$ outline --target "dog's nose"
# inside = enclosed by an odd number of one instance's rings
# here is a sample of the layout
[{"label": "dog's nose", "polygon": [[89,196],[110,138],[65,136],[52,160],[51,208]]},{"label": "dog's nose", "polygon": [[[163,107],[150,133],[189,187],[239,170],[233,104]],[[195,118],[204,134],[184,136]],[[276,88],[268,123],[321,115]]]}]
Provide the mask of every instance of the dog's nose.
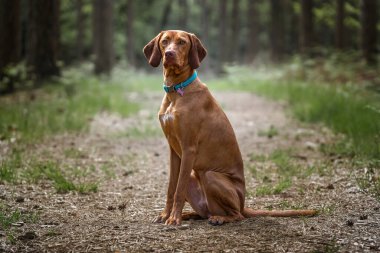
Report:
[{"label": "dog's nose", "polygon": [[165,57],[170,58],[171,58],[175,56],[175,52],[170,50],[171,51],[166,51],[165,53]]}]

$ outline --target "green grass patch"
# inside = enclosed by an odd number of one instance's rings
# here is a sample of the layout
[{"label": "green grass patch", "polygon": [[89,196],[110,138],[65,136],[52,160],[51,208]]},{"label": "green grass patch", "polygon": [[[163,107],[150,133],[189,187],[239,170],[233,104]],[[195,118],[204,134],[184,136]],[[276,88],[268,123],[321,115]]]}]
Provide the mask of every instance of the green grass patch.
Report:
[{"label": "green grass patch", "polygon": [[292,186],[292,181],[288,178],[287,178],[280,181],[276,184],[265,184],[258,187],[257,186],[256,192],[256,196],[260,196],[271,195],[280,194]]},{"label": "green grass patch", "polygon": [[372,160],[370,161],[355,161],[355,162],[354,166],[360,167],[365,169],[358,170],[356,174],[356,178],[355,178],[358,185],[361,190],[372,195],[380,201],[380,160]]},{"label": "green grass patch", "polygon": [[278,135],[279,133],[277,129],[278,128],[276,128],[272,125],[268,128],[270,129],[264,130],[260,130],[258,134],[258,135],[262,137],[273,138],[273,137]]},{"label": "green grass patch", "polygon": [[284,79],[279,71],[264,71],[259,69],[254,72],[248,68],[239,67],[228,68],[228,75],[224,78],[209,81],[211,89],[226,90],[238,90],[254,92],[274,99],[278,99],[287,101],[291,110],[298,119],[302,121],[314,123],[321,122],[335,131],[343,134],[347,137],[344,142],[331,147],[330,150],[342,154],[350,154],[359,157],[365,157],[371,159],[380,159],[380,96],[373,91],[369,91],[349,83],[344,85],[308,82]]},{"label": "green grass patch", "polygon": [[38,139],[45,136],[63,132],[74,132],[86,130],[92,117],[98,112],[105,111],[117,113],[125,117],[137,111],[139,107],[138,104],[130,102],[127,97],[129,88],[126,82],[120,83],[111,80],[95,78],[86,74],[86,70],[79,70],[71,69],[66,71],[60,79],[46,85],[40,89],[28,92],[21,92],[5,97],[0,100],[0,138],[5,139],[15,138],[16,140],[31,141]]},{"label": "green grass patch", "polygon": [[14,244],[16,241],[16,232],[12,225],[15,224],[20,223],[20,222],[33,224],[38,222],[39,218],[39,213],[35,212],[25,212],[17,209],[13,210],[9,208],[4,204],[0,202],[0,230],[3,230],[5,233],[6,239],[9,243]]},{"label": "green grass patch", "polygon": [[89,182],[85,178],[91,173],[96,173],[94,166],[84,167],[60,166],[56,161],[40,161],[31,159],[21,162],[20,158],[21,156],[19,152],[14,152],[15,154],[6,159],[1,161],[0,168],[0,183],[5,182],[16,184],[22,181],[36,184],[44,180],[50,181],[55,189],[57,193],[66,193],[72,191],[76,191],[80,193],[98,192],[98,182]]},{"label": "green grass patch", "polygon": [[22,212],[19,210],[12,211],[7,209],[3,207],[0,207],[0,227],[6,230],[10,228],[12,224],[19,222],[30,223],[35,223],[38,221],[39,217],[37,213],[26,213]]}]

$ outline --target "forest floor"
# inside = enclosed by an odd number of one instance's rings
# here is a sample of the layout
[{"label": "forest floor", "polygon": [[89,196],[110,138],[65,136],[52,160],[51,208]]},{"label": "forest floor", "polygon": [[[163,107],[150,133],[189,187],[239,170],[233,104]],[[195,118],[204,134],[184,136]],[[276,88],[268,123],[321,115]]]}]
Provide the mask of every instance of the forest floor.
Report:
[{"label": "forest floor", "polygon": [[246,206],[257,209],[281,209],[310,208],[319,210],[319,216],[304,218],[276,218],[268,217],[254,218],[220,226],[210,226],[206,220],[186,221],[179,227],[151,223],[164,207],[168,177],[168,147],[159,126],[156,116],[162,97],[162,92],[128,93],[128,100],[140,103],[142,108],[136,115],[126,118],[104,112],[94,116],[88,133],[56,135],[36,144],[30,144],[26,150],[27,155],[58,162],[62,166],[89,168],[90,172],[84,176],[88,180],[100,183],[96,193],[81,194],[74,192],[59,195],[50,183],[25,184],[0,184],[0,197],[9,209],[35,213],[37,218],[32,222],[20,222],[13,224],[11,240],[6,231],[0,228],[0,252],[306,252],[374,252],[380,250],[380,203],[368,194],[362,192],[357,185],[355,173],[351,168],[351,162],[342,157],[320,153],[320,146],[325,145],[338,138],[323,126],[302,124],[293,119],[287,112],[286,105],[268,100],[253,94],[240,92],[215,92],[215,96],[224,109],[234,128],[244,160],[247,193]]}]

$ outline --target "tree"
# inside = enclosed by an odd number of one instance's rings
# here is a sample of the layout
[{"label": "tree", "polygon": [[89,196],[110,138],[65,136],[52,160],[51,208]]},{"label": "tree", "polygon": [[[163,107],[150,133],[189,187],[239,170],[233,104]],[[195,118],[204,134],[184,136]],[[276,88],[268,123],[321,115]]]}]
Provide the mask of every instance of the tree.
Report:
[{"label": "tree", "polygon": [[[7,0],[0,0],[0,34],[2,34],[2,38],[0,40],[0,82],[6,74],[4,70],[8,66],[12,64],[16,64],[20,59],[21,44],[20,35],[20,0],[15,0],[11,1]],[[14,87],[13,83],[10,79],[4,91],[9,92],[13,91]]]},{"label": "tree", "polygon": [[271,19],[270,24],[270,45],[271,57],[273,61],[278,62],[283,58],[285,45],[285,33],[284,29],[285,25],[285,20],[284,15],[285,9],[283,5],[283,1],[271,0],[270,9],[270,15]]},{"label": "tree", "polygon": [[180,13],[178,21],[179,29],[183,30],[187,30],[188,20],[188,12],[189,14],[188,4],[187,0],[179,0],[178,2],[180,7],[181,13]]},{"label": "tree", "polygon": [[135,4],[134,0],[127,0],[126,10],[127,14],[126,25],[126,50],[127,60],[129,64],[133,66],[135,65],[134,44],[134,32],[133,28],[134,24],[134,14]]},{"label": "tree", "polygon": [[166,28],[168,22],[169,16],[170,18],[171,11],[173,0],[167,0],[166,4],[163,10],[163,12],[161,18],[161,22],[159,23],[159,27],[156,29],[158,34],[161,30]]},{"label": "tree", "polygon": [[59,49],[59,39],[60,35],[59,28],[59,22],[60,0],[30,0],[29,2],[28,29],[27,64],[32,70],[32,72],[37,81],[48,78],[52,76],[57,76],[60,74],[60,70],[57,64]]},{"label": "tree", "polygon": [[376,54],[377,32],[376,28],[377,22],[377,0],[362,0],[361,3],[361,47],[364,58],[368,64],[373,65],[377,63]]},{"label": "tree", "polygon": [[310,53],[310,49],[313,45],[314,37],[313,31],[314,33],[313,24],[313,0],[301,0],[301,5],[300,26],[300,50],[302,54],[308,54]]},{"label": "tree", "polygon": [[[199,0],[199,2],[203,5],[202,12],[201,22],[202,32],[202,41],[205,46],[206,44],[206,48],[209,44],[209,33],[210,27],[209,21],[211,13],[211,9],[209,0]],[[208,71],[210,67],[210,58],[208,57],[206,57],[203,63],[203,69],[206,71]]]},{"label": "tree", "polygon": [[232,62],[237,59],[237,55],[239,51],[239,31],[240,33],[239,24],[239,4],[240,0],[233,0],[232,10],[231,15],[230,31],[229,40],[229,48],[228,52],[229,52],[228,59],[231,63]]},{"label": "tree", "polygon": [[217,72],[221,72],[222,70],[223,64],[225,63],[226,59],[226,50],[227,52],[226,43],[226,28],[227,8],[227,1],[225,0],[220,0],[219,5],[219,47],[218,45],[219,56],[218,58],[219,62],[217,65]]},{"label": "tree", "polygon": [[259,24],[258,22],[259,18],[257,8],[257,1],[255,0],[249,0],[248,3],[247,19],[248,21],[248,34],[246,44],[246,61],[247,63],[251,63],[257,55],[259,47],[259,42],[258,38],[259,32]]},{"label": "tree", "polygon": [[94,0],[93,3],[93,37],[95,60],[95,68],[94,70],[95,74],[110,74],[112,69],[114,60],[113,39],[113,27],[112,23],[113,17],[113,0]]},{"label": "tree", "polygon": [[337,0],[336,3],[336,18],[335,37],[335,44],[336,48],[341,50],[344,49],[344,32],[345,34],[344,27],[345,29],[344,24],[345,13],[344,8],[345,0]]},{"label": "tree", "polygon": [[77,0],[75,1],[76,5],[76,21],[77,27],[76,42],[76,46],[77,56],[80,62],[81,61],[82,61],[84,57],[84,37],[85,39],[84,32],[84,22],[85,16],[83,10],[83,0]]}]

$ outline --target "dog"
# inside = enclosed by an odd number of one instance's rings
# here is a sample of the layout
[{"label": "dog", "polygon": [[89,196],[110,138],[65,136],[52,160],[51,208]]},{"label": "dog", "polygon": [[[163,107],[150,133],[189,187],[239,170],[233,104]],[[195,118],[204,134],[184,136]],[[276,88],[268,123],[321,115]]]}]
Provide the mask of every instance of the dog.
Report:
[{"label": "dog", "polygon": [[[281,211],[253,210],[245,207],[245,184],[243,160],[233,129],[227,117],[205,84],[198,78],[196,70],[207,54],[206,49],[196,35],[181,30],[169,30],[161,32],[146,45],[143,50],[145,56],[151,66],[158,67],[162,60],[163,66],[164,86],[165,94],[158,115],[161,126],[170,147],[170,172],[165,209],[155,218],[153,222],[163,222],[167,225],[180,225],[183,220],[191,219],[208,219],[210,224],[217,225],[241,220],[245,218],[259,216],[299,216],[316,214],[316,210],[285,210]],[[195,212],[183,213],[182,211],[186,200]]]}]

